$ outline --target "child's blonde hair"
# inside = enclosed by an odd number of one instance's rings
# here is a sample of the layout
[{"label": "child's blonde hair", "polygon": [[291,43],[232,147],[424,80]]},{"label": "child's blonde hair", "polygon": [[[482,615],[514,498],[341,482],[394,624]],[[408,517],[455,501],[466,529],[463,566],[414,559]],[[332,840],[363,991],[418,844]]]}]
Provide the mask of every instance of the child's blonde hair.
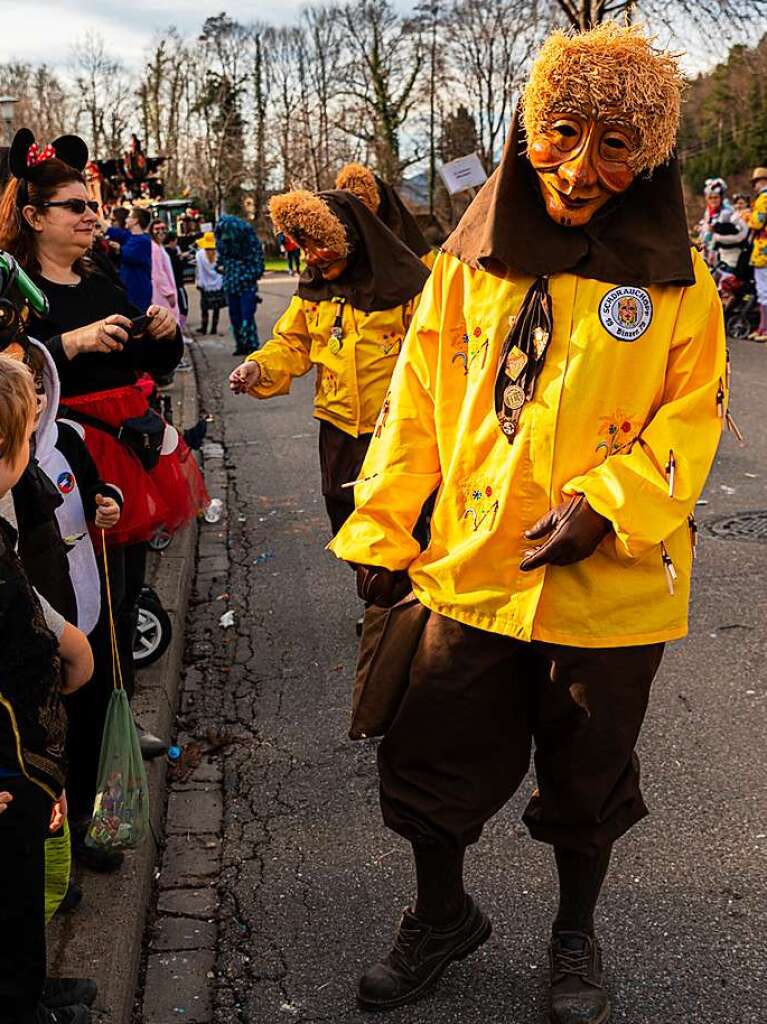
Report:
[{"label": "child's blonde hair", "polygon": [[37,405],[32,374],[26,365],[0,353],[0,457],[10,465],[14,465],[22,448],[25,436],[35,416]]}]

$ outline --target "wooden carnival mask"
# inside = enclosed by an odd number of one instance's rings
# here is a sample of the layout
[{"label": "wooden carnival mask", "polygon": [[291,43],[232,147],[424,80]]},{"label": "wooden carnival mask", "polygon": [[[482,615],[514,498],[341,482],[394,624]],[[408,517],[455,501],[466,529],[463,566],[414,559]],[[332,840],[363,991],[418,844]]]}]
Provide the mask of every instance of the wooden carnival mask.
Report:
[{"label": "wooden carnival mask", "polygon": [[537,175],[542,196],[549,216],[564,227],[580,227],[589,222],[596,212],[612,198],[628,189],[636,177],[634,168],[638,142],[635,131],[619,119],[590,117],[583,113],[563,110],[553,113],[543,126],[530,137],[528,145],[528,158]]}]

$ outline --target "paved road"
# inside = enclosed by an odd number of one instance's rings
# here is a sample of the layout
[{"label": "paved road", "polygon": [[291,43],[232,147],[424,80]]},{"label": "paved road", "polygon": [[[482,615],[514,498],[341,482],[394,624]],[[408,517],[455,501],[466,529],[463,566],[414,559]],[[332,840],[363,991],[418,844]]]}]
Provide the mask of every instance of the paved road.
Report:
[{"label": "paved road", "polygon": [[[355,1024],[367,1018],[354,1007],[354,985],[360,969],[387,948],[396,920],[412,889],[408,851],[378,820],[374,747],[346,740],[349,690],[355,656],[354,620],[358,612],[349,572],[322,549],[329,532],[319,492],[315,423],[310,414],[313,381],[301,380],[288,397],[261,403],[228,395],[222,385],[233,364],[229,341],[204,340],[202,386],[225,448],[229,483],[229,586],[239,622],[237,636],[223,644],[215,621],[197,626],[190,639],[191,657],[207,655],[215,669],[189,729],[226,725],[239,739],[225,757],[224,868],[220,882],[222,906],[215,1000],[217,1021]],[[614,1021],[635,1024],[763,1024],[767,1016],[767,753],[765,745],[765,567],[765,545],[702,538],[691,634],[667,653],[641,742],[646,798],[654,813],[619,844],[598,919],[615,999]],[[531,1024],[543,1020],[545,939],[554,907],[554,874],[549,849],[532,843],[518,821],[529,791],[526,785],[468,856],[468,885],[494,920],[494,936],[473,958],[451,968],[431,998],[388,1016],[393,1023]],[[767,508],[766,428],[767,348],[735,342],[735,409],[750,441],[744,449],[726,436],[700,510],[703,525],[730,512]],[[263,335],[286,305],[292,284],[274,278],[265,283],[259,321]]]}]

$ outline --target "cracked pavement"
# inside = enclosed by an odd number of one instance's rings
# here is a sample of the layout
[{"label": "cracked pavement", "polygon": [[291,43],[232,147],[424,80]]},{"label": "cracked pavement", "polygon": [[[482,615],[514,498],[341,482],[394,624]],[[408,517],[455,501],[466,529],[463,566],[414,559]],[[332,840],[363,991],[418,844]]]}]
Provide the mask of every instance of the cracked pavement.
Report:
[{"label": "cracked pavement", "polygon": [[[263,403],[229,394],[225,381],[235,362],[229,338],[201,341],[197,355],[203,404],[217,416],[210,435],[223,446],[228,509],[226,532],[228,558],[203,568],[188,622],[187,659],[203,680],[180,725],[190,735],[225,729],[236,738],[223,754],[224,819],[213,1005],[216,1022],[352,1024],[369,1019],[353,1002],[360,969],[385,952],[412,887],[408,850],[379,820],[374,743],[352,743],[346,737],[359,608],[350,571],[323,550],[329,531],[319,488],[316,423],[311,416],[313,375],[295,383],[292,395]],[[615,1005],[611,1021],[638,1024],[684,1021],[708,1024],[762,1024],[767,1016],[766,804],[765,545],[702,539],[690,638],[667,651],[641,742],[645,795],[653,814],[618,845],[597,918]],[[519,820],[532,783],[529,779],[467,857],[467,885],[494,920],[493,938],[471,958],[448,969],[438,988],[422,1002],[387,1015],[393,1023],[532,1024],[545,1019],[545,940],[556,903],[551,852],[529,839]],[[751,440],[745,450],[726,437],[699,516],[703,521],[732,510],[767,508],[766,430],[761,415],[767,384],[767,351],[758,346],[735,343],[736,416]],[[259,323],[262,339],[286,305],[294,282],[273,278],[263,281]],[[235,611],[235,628],[222,630],[218,619],[227,607]]]}]

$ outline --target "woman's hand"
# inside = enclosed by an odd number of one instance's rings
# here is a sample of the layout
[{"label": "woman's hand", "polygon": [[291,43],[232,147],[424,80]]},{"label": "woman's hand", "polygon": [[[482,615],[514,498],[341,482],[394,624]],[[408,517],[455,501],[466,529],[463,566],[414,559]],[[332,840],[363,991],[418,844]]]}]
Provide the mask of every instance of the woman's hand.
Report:
[{"label": "woman's hand", "polygon": [[236,394],[247,393],[252,388],[258,385],[261,377],[261,372],[259,364],[254,361],[246,361],[241,364],[230,374],[229,381],[230,390]]},{"label": "woman's hand", "polygon": [[61,829],[68,816],[68,809],[66,793],[67,792],[63,791],[61,797],[53,803],[49,828],[50,833],[54,833]]},{"label": "woman's hand", "polygon": [[156,340],[168,340],[175,338],[177,329],[177,322],[170,309],[152,304],[148,309],[146,314],[148,321],[146,330],[149,335]]},{"label": "woman's hand", "polygon": [[114,498],[106,497],[98,493],[95,497],[97,508],[94,520],[96,527],[103,529],[111,529],[117,524],[120,518],[121,512],[120,506]]},{"label": "woman's hand", "polygon": [[90,352],[105,353],[122,350],[123,346],[128,342],[131,322],[128,318],[119,314],[114,314],[104,319],[74,330],[65,333],[61,335],[62,346],[68,359],[72,359],[77,355]]},{"label": "woman's hand", "polygon": [[0,792],[0,814],[7,810],[8,805],[14,800],[12,794],[6,791],[2,791],[4,792]]}]

